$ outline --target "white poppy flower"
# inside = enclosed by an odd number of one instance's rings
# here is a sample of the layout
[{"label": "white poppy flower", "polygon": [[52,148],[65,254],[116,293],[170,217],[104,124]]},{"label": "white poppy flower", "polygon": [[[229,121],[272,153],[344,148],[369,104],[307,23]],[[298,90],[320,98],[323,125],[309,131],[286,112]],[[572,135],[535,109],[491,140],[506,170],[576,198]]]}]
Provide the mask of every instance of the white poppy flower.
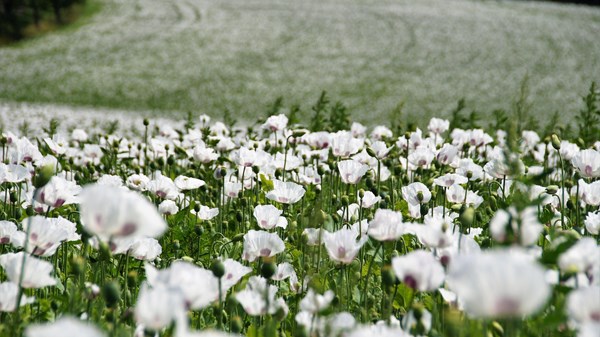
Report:
[{"label": "white poppy flower", "polygon": [[459,300],[463,303],[465,311],[473,317],[487,317],[491,318],[514,317],[520,317],[532,314],[540,310],[550,297],[551,289],[545,279],[545,269],[524,253],[516,251],[502,250],[496,250],[472,254],[456,256],[450,264],[446,280],[449,288],[457,294]]}]

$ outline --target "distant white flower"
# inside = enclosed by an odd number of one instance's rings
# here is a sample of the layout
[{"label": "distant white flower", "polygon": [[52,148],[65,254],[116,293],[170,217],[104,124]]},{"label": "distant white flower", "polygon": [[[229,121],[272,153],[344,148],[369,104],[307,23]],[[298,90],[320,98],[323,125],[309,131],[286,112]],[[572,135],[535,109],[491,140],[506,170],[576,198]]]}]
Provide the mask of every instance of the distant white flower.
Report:
[{"label": "distant white flower", "polygon": [[69,238],[69,234],[66,229],[54,222],[42,216],[33,216],[22,221],[22,226],[24,231],[27,232],[29,227],[29,243],[27,249],[32,254],[46,257],[54,254],[62,242],[67,240]]},{"label": "distant white flower", "polygon": [[569,272],[576,273],[581,272],[588,273],[594,265],[597,265],[600,260],[600,246],[597,245],[595,239],[589,237],[585,237],[581,239],[566,251],[559,256],[558,263],[559,268],[564,272]]},{"label": "distant white flower", "polygon": [[449,173],[442,176],[438,177],[434,179],[433,183],[438,186],[447,188],[453,186],[451,185],[460,184],[466,184],[468,181],[468,179],[462,175]]},{"label": "distant white flower", "polygon": [[25,262],[25,267],[23,268],[23,252],[18,253],[8,253],[0,256],[0,265],[4,268],[6,275],[11,282],[18,284],[21,276],[21,270],[24,269],[24,273],[21,285],[24,288],[40,288],[55,285],[57,282],[55,278],[50,275],[53,271],[53,267],[51,263],[31,256],[27,256]]},{"label": "distant white flower", "polygon": [[394,241],[404,234],[404,226],[401,212],[397,212],[387,209],[377,209],[377,210],[373,219],[369,224],[368,233],[373,239],[380,241]]},{"label": "distant white flower", "polygon": [[367,209],[372,207],[381,200],[381,196],[375,196],[375,194],[374,193],[370,191],[366,191],[363,197],[358,196],[358,204],[363,208],[367,208]]},{"label": "distant white flower", "polygon": [[158,170],[156,173],[156,178],[146,183],[146,190],[150,192],[163,199],[167,199],[174,200],[178,197],[179,193],[179,189],[178,188],[173,181],[173,180],[168,177],[164,176]]},{"label": "distant white flower", "polygon": [[312,288],[308,290],[306,295],[300,302],[300,310],[308,312],[314,314],[319,312],[328,308],[335,296],[334,292],[331,290],[327,290],[323,295],[316,293]]},{"label": "distant white flower", "polygon": [[468,158],[464,158],[458,162],[458,166],[455,173],[462,175],[466,177],[471,181],[480,180],[483,178],[484,172],[483,168],[479,165],[474,163],[472,159]]},{"label": "distant white flower", "polygon": [[71,134],[71,138],[76,141],[81,142],[87,141],[88,139],[88,135],[85,130],[81,129],[74,129]]},{"label": "distant white flower", "polygon": [[158,270],[146,262],[145,266],[147,279],[148,284],[155,290],[162,285],[166,289],[172,289],[180,292],[186,308],[197,310],[210,306],[219,296],[219,291],[218,280],[211,271],[183,261],[175,261],[166,269]]},{"label": "distant white flower", "polygon": [[207,206],[201,205],[199,206],[199,210],[197,213],[193,208],[190,212],[198,217],[199,219],[204,220],[210,220],[217,216],[219,213],[219,209],[217,208],[210,208]]},{"label": "distant white flower", "polygon": [[193,190],[201,187],[205,185],[204,181],[200,179],[188,177],[186,176],[180,175],[175,179],[174,183],[176,187],[183,191],[184,190]]},{"label": "distant white flower", "polygon": [[364,175],[369,169],[369,166],[362,164],[357,161],[353,160],[344,160],[339,162],[338,162],[337,166],[339,171],[342,182],[346,184],[357,184]]},{"label": "distant white flower", "polygon": [[581,288],[573,290],[569,293],[567,301],[568,316],[579,324],[583,324],[589,322],[593,322],[600,323],[600,286],[592,286],[585,288]]},{"label": "distant white flower", "polygon": [[80,196],[81,200],[80,206],[81,222],[84,229],[93,235],[98,235],[101,239],[106,241],[113,237],[145,236],[150,237],[158,237],[167,229],[167,225],[154,206],[144,197],[135,192],[109,186],[91,185],[84,188]]},{"label": "distant white flower", "polygon": [[339,131],[331,135],[332,144],[331,146],[333,155],[337,157],[348,157],[356,153],[360,150],[364,143],[362,139],[355,138],[350,132],[346,131]]},{"label": "distant white flower", "polygon": [[356,242],[359,233],[351,229],[343,228],[332,233],[324,231],[323,236],[323,242],[331,259],[336,262],[344,264],[348,264],[352,262],[358,253],[361,247],[365,244],[368,239],[368,236],[363,236]]},{"label": "distant white flower", "polygon": [[455,292],[464,305],[465,312],[474,317],[487,317],[491,318],[514,317],[520,317],[532,314],[540,310],[551,294],[551,289],[545,279],[545,270],[524,253],[505,250],[495,250],[473,254],[456,256],[450,264],[446,281],[450,289]]},{"label": "distant white flower", "polygon": [[[537,207],[530,206],[519,212],[513,206],[506,210],[498,210],[490,222],[489,226],[492,238],[499,242],[506,242],[510,240],[515,242],[523,246],[529,246],[536,243],[543,229],[543,225],[539,221]],[[508,237],[509,233],[514,236],[512,238]]]},{"label": "distant white flower", "polygon": [[376,158],[381,159],[379,160],[386,158],[393,147],[393,144],[391,147],[387,147],[386,143],[382,141],[376,141],[370,145],[371,151],[372,149],[375,154]]},{"label": "distant white flower", "polygon": [[420,182],[415,182],[401,188],[403,198],[408,202],[409,212],[412,218],[417,218],[421,216],[420,205],[423,204],[428,203],[431,198],[431,193],[427,187],[427,186]]},{"label": "distant white flower", "polygon": [[277,233],[271,233],[264,231],[249,230],[244,236],[243,250],[242,259],[252,262],[254,261],[259,257],[271,257],[284,251],[285,245]]},{"label": "distant white flower", "polygon": [[442,148],[438,150],[435,157],[439,163],[445,165],[449,165],[453,163],[457,157],[458,152],[458,148],[456,146],[447,143],[442,146]]},{"label": "distant white flower", "polygon": [[441,285],[444,280],[444,270],[441,264],[435,259],[431,253],[421,250],[416,250],[404,256],[400,256],[392,258],[392,267],[398,279],[412,289],[422,291],[431,291],[435,290]]},{"label": "distant white flower", "polygon": [[142,174],[136,174],[129,176],[126,180],[125,184],[131,189],[140,192],[145,191],[146,187],[146,185],[150,180],[146,175]]},{"label": "distant white flower", "polygon": [[450,122],[447,120],[436,118],[431,118],[428,125],[428,130],[433,133],[438,135],[448,130]]},{"label": "distant white flower", "polygon": [[121,177],[116,175],[104,174],[95,182],[99,185],[106,185],[115,187],[119,187],[123,186],[123,181]]},{"label": "distant white flower", "polygon": [[8,182],[11,183],[16,183],[24,181],[31,178],[31,176],[28,169],[21,165],[17,165],[11,164],[7,165],[3,163],[0,163],[0,183]]},{"label": "distant white flower", "polygon": [[158,209],[159,213],[162,214],[167,215],[171,215],[176,214],[179,210],[178,204],[171,200],[164,200],[159,204]]},{"label": "distant white flower", "polygon": [[1,221],[0,222],[0,244],[9,244],[11,240],[11,238],[17,231],[17,226],[13,223],[9,221],[3,220]]},{"label": "distant white flower", "polygon": [[162,252],[162,248],[157,239],[151,238],[136,238],[129,248],[129,254],[136,259],[141,260],[148,261],[152,261],[156,259]]},{"label": "distant white flower", "polygon": [[267,193],[266,196],[269,199],[281,203],[288,204],[292,204],[297,202],[303,197],[305,193],[305,189],[300,185],[296,184],[292,182],[285,182],[275,179],[273,181],[274,189]]},{"label": "distant white flower", "polygon": [[135,307],[135,316],[137,324],[143,324],[147,330],[151,330],[158,331],[168,326],[174,321],[178,320],[185,313],[184,300],[181,292],[176,288],[170,287],[166,284],[162,283],[158,283],[151,287],[146,283],[143,283],[139,292],[137,299],[137,303]]},{"label": "distant white flower", "polygon": [[427,148],[420,148],[413,151],[409,153],[408,159],[409,163],[410,163],[416,167],[429,167],[435,156],[434,152]]},{"label": "distant white flower", "polygon": [[24,333],[25,337],[54,337],[58,336],[65,337],[79,337],[83,336],[88,337],[104,337],[105,335],[101,330],[90,324],[71,317],[61,317],[61,318],[51,323],[37,324],[31,324],[26,328]]},{"label": "distant white flower", "polygon": [[370,325],[356,328],[344,335],[346,337],[410,337],[411,335],[403,330],[399,327],[389,327],[386,325]]},{"label": "distant white flower", "polygon": [[[11,312],[16,309],[16,305],[18,293],[18,286],[16,283],[8,282],[0,283],[0,312]],[[35,297],[28,297],[23,295],[21,298],[20,306],[32,303],[35,301]]]},{"label": "distant white flower", "polygon": [[580,172],[582,176],[590,178],[600,177],[600,152],[592,149],[587,149],[581,151],[574,155],[572,159],[572,163],[576,169]]},{"label": "distant white flower", "polygon": [[55,208],[77,202],[77,196],[81,191],[81,187],[72,181],[68,181],[58,176],[53,176],[48,183],[37,192],[36,196],[36,200],[44,204]]},{"label": "distant white flower", "polygon": [[302,234],[306,236],[307,240],[306,244],[309,246],[315,246],[321,244],[325,232],[326,231],[321,228],[305,228]]},{"label": "distant white flower", "polygon": [[222,262],[225,268],[225,273],[221,279],[222,285],[222,289],[224,293],[229,289],[239,282],[243,277],[251,272],[252,268],[244,266],[239,262],[235,260],[231,259],[227,259]]},{"label": "distant white flower", "polygon": [[288,120],[287,116],[283,114],[278,114],[280,115],[276,115],[270,116],[262,126],[263,129],[267,129],[274,132],[282,130],[286,128],[288,121]]},{"label": "distant white flower", "polygon": [[[253,276],[247,281],[246,289],[235,294],[235,298],[242,306],[248,315],[252,316],[256,316],[275,313],[281,308],[287,315],[288,308],[282,298],[276,299],[277,287],[273,285],[267,285],[267,280],[261,277]],[[268,297],[268,305],[266,300]]]},{"label": "distant white flower", "polygon": [[587,231],[593,235],[598,235],[600,231],[600,211],[595,211],[597,212],[592,212],[588,213],[584,221]]},{"label": "distant white flower", "polygon": [[196,146],[193,151],[193,155],[194,159],[204,164],[212,162],[218,159],[219,158],[219,154],[214,151],[214,149],[208,147],[202,146]]},{"label": "distant white flower", "polygon": [[272,205],[257,205],[254,209],[253,214],[258,223],[259,227],[269,230],[275,227],[280,227],[285,229],[287,227],[288,223],[286,218],[280,215],[284,212],[278,209]]}]

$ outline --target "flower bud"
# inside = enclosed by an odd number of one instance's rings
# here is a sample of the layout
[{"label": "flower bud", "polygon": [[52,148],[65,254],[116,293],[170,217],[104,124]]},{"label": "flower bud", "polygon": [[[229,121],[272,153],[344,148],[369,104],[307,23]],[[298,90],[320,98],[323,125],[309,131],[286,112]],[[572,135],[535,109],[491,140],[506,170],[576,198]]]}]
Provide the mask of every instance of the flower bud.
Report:
[{"label": "flower bud", "polygon": [[137,284],[138,276],[138,275],[137,271],[133,270],[132,270],[128,272],[127,277],[128,284],[132,285],[133,284]]},{"label": "flower bud", "polygon": [[270,262],[264,262],[261,267],[261,276],[267,279],[269,279],[276,273],[277,269],[274,263],[269,261]]},{"label": "flower bud", "polygon": [[428,205],[426,204],[422,204],[420,207],[420,212],[421,216],[425,216],[428,213],[429,209]]},{"label": "flower bud", "polygon": [[37,171],[35,177],[34,175],[33,185],[38,189],[46,185],[50,180],[54,174],[54,167],[51,165],[46,165]]},{"label": "flower bud", "polygon": [[546,191],[545,191],[547,194],[554,195],[558,192],[558,188],[560,188],[556,185],[550,185],[546,187]]},{"label": "flower bud", "polygon": [[372,157],[377,158],[377,156],[375,152],[371,147],[367,147],[366,151],[368,155]]},{"label": "flower bud", "polygon": [[243,328],[243,323],[240,317],[240,316],[235,315],[237,316],[232,317],[231,322],[231,332],[237,334],[241,332]]},{"label": "flower bud", "polygon": [[467,207],[461,214],[459,219],[462,225],[466,228],[470,228],[475,218],[475,212],[474,208],[470,207]]},{"label": "flower bud", "polygon": [[79,276],[83,274],[85,269],[85,260],[80,256],[73,256],[71,260],[71,265],[73,273],[77,276]]},{"label": "flower bud", "polygon": [[222,278],[225,273],[225,267],[223,263],[218,259],[214,259],[211,266],[211,270],[214,276],[218,278]]},{"label": "flower bud", "polygon": [[418,191],[417,194],[417,199],[420,201],[418,202],[422,202],[424,198],[424,195],[422,191]]},{"label": "flower bud", "polygon": [[551,138],[551,142],[554,149],[556,150],[560,150],[561,146],[561,142],[559,138],[556,134],[552,134]]},{"label": "flower bud", "polygon": [[102,295],[105,301],[108,308],[115,308],[120,300],[121,293],[120,295],[121,290],[119,285],[115,280],[107,282],[102,289]]}]

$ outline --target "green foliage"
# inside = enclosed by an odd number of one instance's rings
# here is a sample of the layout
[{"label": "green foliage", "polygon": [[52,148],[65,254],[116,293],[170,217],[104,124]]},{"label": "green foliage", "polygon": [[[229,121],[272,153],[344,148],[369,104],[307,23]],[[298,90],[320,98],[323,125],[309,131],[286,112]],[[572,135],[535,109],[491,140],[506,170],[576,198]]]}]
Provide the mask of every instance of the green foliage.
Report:
[{"label": "green foliage", "polygon": [[350,117],[345,106],[342,102],[338,101],[330,108],[328,122],[329,126],[328,130],[335,131],[346,130],[350,129]]},{"label": "green foliage", "polygon": [[583,100],[585,105],[576,117],[580,137],[584,142],[586,146],[588,146],[599,140],[600,130],[600,93],[596,86],[596,82],[592,82],[587,95],[583,97]]},{"label": "green foliage", "polygon": [[322,91],[317,101],[311,108],[314,113],[309,126],[310,131],[323,130],[326,123],[325,115],[327,107],[328,107],[330,102],[328,97],[326,91]]},{"label": "green foliage", "polygon": [[283,107],[283,103],[284,101],[283,96],[278,96],[272,104],[267,111],[266,116],[267,117],[280,114],[280,112]]},{"label": "green foliage", "polygon": [[105,123],[102,128],[106,135],[112,135],[114,134],[119,130],[120,124],[119,120],[113,120]]},{"label": "green foliage", "polygon": [[49,124],[47,128],[43,128],[43,131],[47,133],[50,138],[52,138],[53,135],[55,135],[60,124],[60,120],[57,118],[51,118],[49,122]]},{"label": "green foliage", "polygon": [[458,102],[456,107],[450,112],[450,115],[449,122],[450,120],[449,129],[452,130],[456,128],[460,128],[464,129],[466,124],[467,124],[467,118],[465,118],[462,114],[462,112],[465,107],[465,99],[461,98]]}]

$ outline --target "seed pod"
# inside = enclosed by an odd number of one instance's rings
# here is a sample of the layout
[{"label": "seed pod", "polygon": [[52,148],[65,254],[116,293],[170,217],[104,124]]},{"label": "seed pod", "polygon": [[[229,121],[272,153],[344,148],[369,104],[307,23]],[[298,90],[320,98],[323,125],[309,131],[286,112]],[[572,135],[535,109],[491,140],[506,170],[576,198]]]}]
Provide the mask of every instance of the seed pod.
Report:
[{"label": "seed pod", "polygon": [[211,266],[211,270],[214,276],[218,278],[222,278],[225,273],[225,267],[221,260],[219,259],[214,259]]},{"label": "seed pod", "polygon": [[108,282],[103,286],[102,291],[102,295],[105,301],[108,308],[115,308],[118,304],[120,300],[121,292],[120,285],[115,281],[113,280]]},{"label": "seed pod", "polygon": [[270,261],[268,262],[264,262],[261,267],[261,276],[262,276],[267,279],[269,279],[276,273],[277,269],[274,263]]}]

